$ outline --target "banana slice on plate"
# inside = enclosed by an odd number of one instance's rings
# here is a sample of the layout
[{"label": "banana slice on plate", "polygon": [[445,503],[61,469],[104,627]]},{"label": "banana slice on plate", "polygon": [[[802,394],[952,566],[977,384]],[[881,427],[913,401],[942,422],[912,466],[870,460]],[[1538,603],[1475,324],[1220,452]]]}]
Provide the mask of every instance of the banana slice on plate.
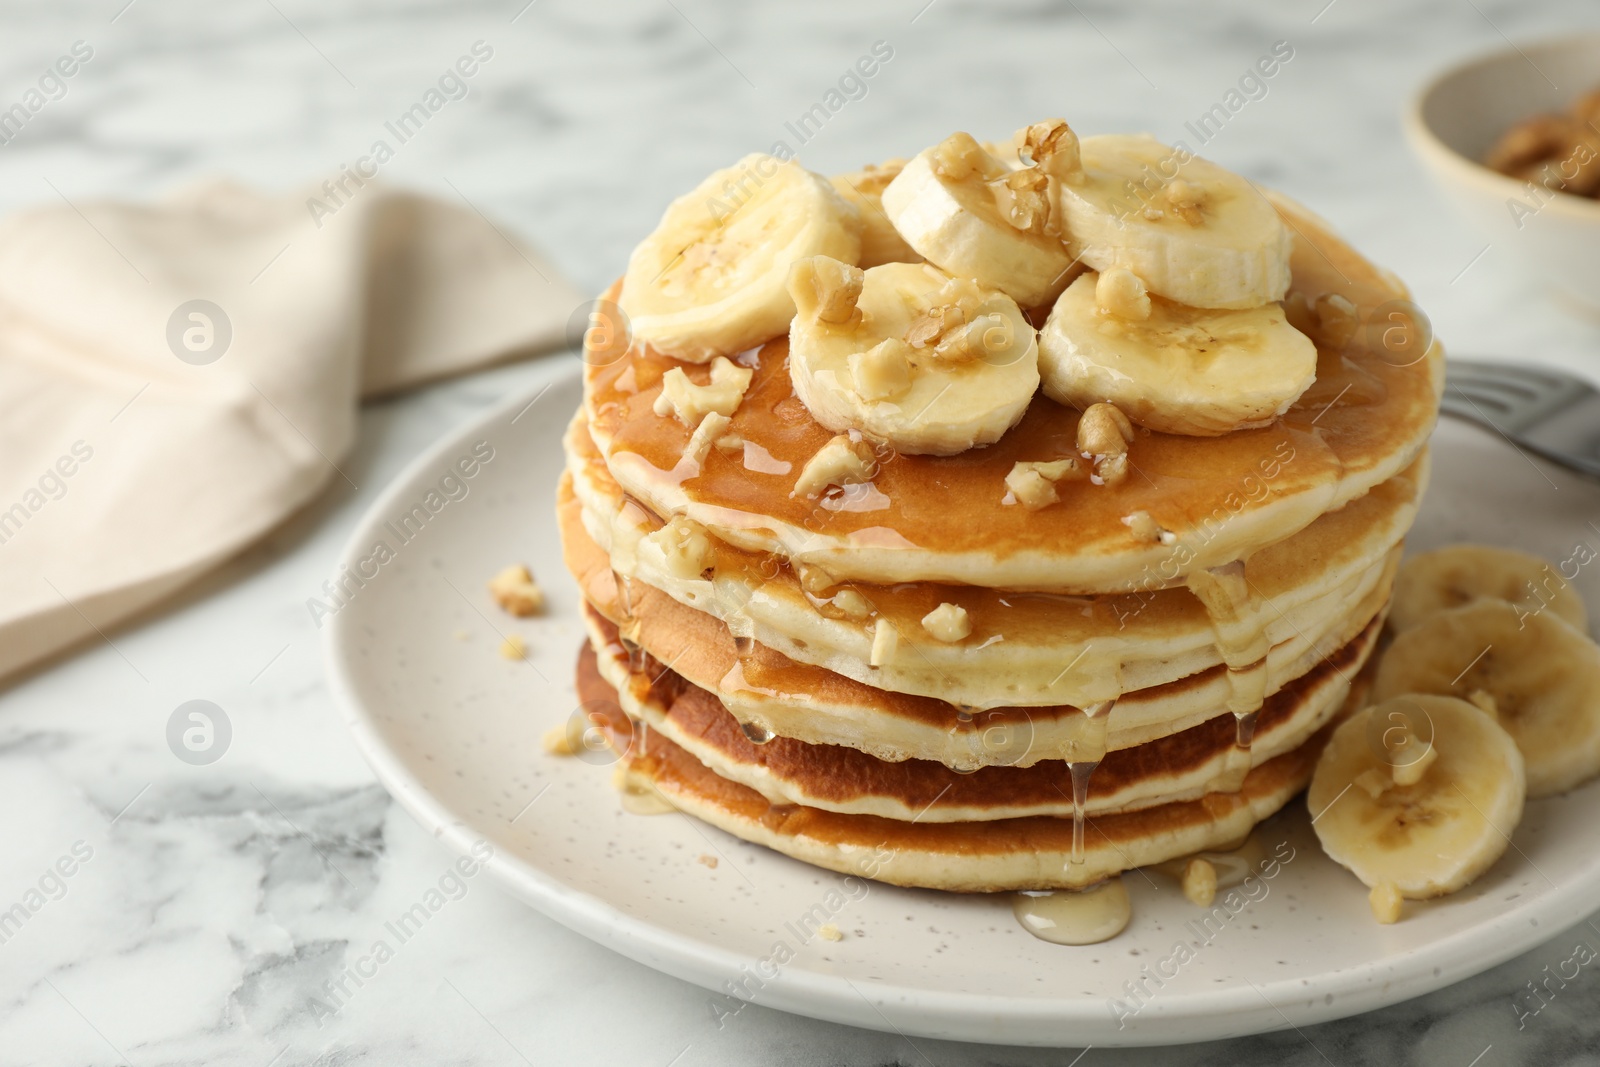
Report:
[{"label": "banana slice on plate", "polygon": [[822,254],[853,264],[860,254],[861,220],[858,211],[843,199],[826,178],[803,169],[796,163],[757,153],[715,173],[669,206],[657,228],[636,247],[626,269],[619,304],[629,319],[632,336],[680,360],[704,363],[718,355],[732,355],[784,333],[795,310],[787,290],[788,269],[799,259]]},{"label": "banana slice on plate", "polygon": [[1082,275],[1059,297],[1040,333],[1040,368],[1046,396],[1082,410],[1097,402],[1113,403],[1134,421],[1159,432],[1211,437],[1267,424],[1285,411],[1315,380],[1317,353],[1312,340],[1288,323],[1281,305],[1269,304],[1242,310],[1206,309],[1181,305],[1148,293],[1139,277],[1123,267]]},{"label": "banana slice on plate", "polygon": [[[1514,740],[1490,718],[1466,702],[1441,695],[1402,696],[1361,710],[1338,727],[1320,756],[1307,796],[1314,828],[1326,854],[1371,887],[1391,885],[1406,899],[1426,899],[1459,890],[1484,872],[1505,852],[1524,807],[1524,764]],[[1435,754],[1414,783],[1398,785],[1393,751],[1412,745]],[[1408,738],[1405,747],[1393,744],[1402,734]]]},{"label": "banana slice on plate", "polygon": [[1001,291],[1025,307],[1041,306],[1055,297],[1068,283],[1075,263],[1051,217],[1048,174],[1036,167],[1013,170],[983,149],[970,135],[958,133],[913,158],[882,192],[882,205],[897,231],[918,254],[950,273]]},{"label": "banana slice on plate", "polygon": [[892,262],[918,263],[922,258],[901,236],[890,221],[882,205],[882,191],[904,168],[906,160],[892,159],[881,164],[870,165],[851,173],[833,176],[830,180],[842,197],[856,207],[862,219],[861,249],[858,265],[864,269]]},{"label": "banana slice on plate", "polygon": [[1080,147],[1081,172],[1056,186],[1060,225],[1072,253],[1100,272],[1123,266],[1145,281],[1150,291],[1175,302],[1197,307],[1239,309],[1256,307],[1284,298],[1290,279],[1291,234],[1272,205],[1246,178],[1147,136],[1108,135],[1083,138]]},{"label": "banana slice on plate", "polygon": [[795,264],[789,288],[798,309],[790,328],[789,370],[796,393],[818,423],[837,432],[853,430],[904,453],[950,455],[996,441],[1022,417],[1039,384],[1036,335],[1013,299],[927,264],[889,263],[865,271],[821,256]]},{"label": "banana slice on plate", "polygon": [[1507,548],[1473,544],[1457,544],[1415,555],[1406,561],[1397,578],[1388,624],[1396,632],[1408,629],[1441,611],[1462,606],[1479,599],[1490,598],[1518,604],[1526,612],[1549,611],[1582,631],[1588,628],[1587,612],[1583,601],[1551,564],[1536,555]]},{"label": "banana slice on plate", "polygon": [[1406,693],[1445,694],[1470,700],[1492,716],[1516,742],[1526,762],[1528,796],[1537,797],[1560,793],[1600,774],[1600,647],[1552,613],[1533,614],[1504,600],[1486,599],[1434,614],[1399,634],[1381,659],[1374,684],[1374,698],[1382,700]]}]

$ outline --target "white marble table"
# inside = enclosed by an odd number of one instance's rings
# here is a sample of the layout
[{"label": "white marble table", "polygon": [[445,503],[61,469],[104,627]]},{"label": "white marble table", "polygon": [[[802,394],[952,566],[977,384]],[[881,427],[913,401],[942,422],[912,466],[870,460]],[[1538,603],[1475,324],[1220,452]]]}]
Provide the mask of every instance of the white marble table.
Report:
[{"label": "white marble table", "polygon": [[[1402,144],[1397,111],[1425,73],[1457,55],[1600,22],[1590,0],[1439,0],[1181,4],[904,2],[876,4],[715,5],[706,0],[309,3],[305,0],[107,0],[27,5],[15,0],[0,13],[0,110],[81,40],[94,55],[0,152],[0,210],[61,197],[148,196],[216,171],[275,188],[334,177],[479,40],[494,50],[461,99],[452,101],[384,167],[384,177],[467,199],[533,238],[584,289],[605,285],[669,198],[741,153],[797,140],[786,128],[880,40],[894,58],[804,145],[803,159],[825,171],[915,150],[958,127],[993,136],[1056,112],[1088,132],[1144,128],[1175,139],[1277,41],[1289,41],[1294,58],[1202,151],[1307,201],[1410,285],[1458,352],[1531,354],[1600,375],[1600,326],[1566,312],[1448,212]],[[264,544],[169,607],[0,691],[0,910],[45,881],[44,904],[0,945],[0,1064],[612,1063],[661,1067],[766,1062],[817,1064],[1410,1063],[1450,1066],[1597,1062],[1600,980],[1586,970],[1519,1030],[1514,997],[1597,928],[1580,928],[1462,985],[1353,1020],[1217,1045],[1151,1052],[1006,1050],[907,1040],[749,1008],[717,1024],[724,999],[657,974],[571,933],[482,883],[326,1019],[308,1005],[386,912],[436,877],[451,858],[376,786],[333,711],[305,598],[315,592],[353,520],[410,456],[527,378],[513,367],[425,390],[368,410],[351,478]],[[173,758],[164,735],[173,708],[197,697],[225,708],[235,733],[224,759],[199,768]]]}]

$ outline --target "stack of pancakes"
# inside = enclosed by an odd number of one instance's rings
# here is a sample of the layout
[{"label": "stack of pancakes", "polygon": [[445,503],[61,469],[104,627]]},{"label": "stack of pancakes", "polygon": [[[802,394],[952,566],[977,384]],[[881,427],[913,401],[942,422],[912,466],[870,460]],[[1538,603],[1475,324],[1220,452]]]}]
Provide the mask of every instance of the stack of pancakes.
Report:
[{"label": "stack of pancakes", "polygon": [[[797,474],[831,437],[793,393],[783,336],[739,356],[754,377],[726,432],[699,462],[686,455],[691,429],[656,410],[663,375],[675,367],[702,383],[708,371],[641,346],[587,354],[584,404],[569,428],[559,510],[567,563],[584,593],[590,644],[579,654],[578,689],[584,712],[617,751],[623,783],[736,835],[817,865],[899,884],[969,892],[1070,887],[1237,841],[1305,787],[1330,725],[1359,697],[1360,673],[1381,631],[1400,551],[1423,487],[1443,369],[1439,349],[1402,360],[1363,334],[1319,349],[1316,383],[1272,425],[1205,438],[1143,433],[1130,446],[1131,475],[1118,485],[1062,484],[1062,504],[1038,511],[1000,505],[1011,466],[1075,440],[1079,413],[1037,394],[1020,422],[997,443],[953,456],[884,455],[870,482],[810,499],[793,493]],[[1405,298],[1402,288],[1303,211],[1278,204],[1295,237],[1291,294],[1339,294],[1364,310]],[[941,603],[963,607],[972,631],[958,640],[939,640],[922,620]]]}]

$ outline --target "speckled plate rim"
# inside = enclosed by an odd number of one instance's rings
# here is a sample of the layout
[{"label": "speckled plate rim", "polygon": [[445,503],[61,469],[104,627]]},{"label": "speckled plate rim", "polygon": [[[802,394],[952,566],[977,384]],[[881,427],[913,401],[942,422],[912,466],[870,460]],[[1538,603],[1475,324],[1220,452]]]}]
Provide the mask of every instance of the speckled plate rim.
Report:
[{"label": "speckled plate rim", "polygon": [[[1419,996],[1484,971],[1546,941],[1581,922],[1594,908],[1587,888],[1600,880],[1599,852],[1581,874],[1506,909],[1494,919],[1468,926],[1420,947],[1360,966],[1321,973],[1314,982],[1292,979],[1165,995],[1128,1031],[1114,1027],[1101,998],[952,993],[873,981],[864,974],[824,973],[793,967],[762,991],[761,1005],[853,1026],[922,1037],[996,1044],[1064,1047],[1157,1045],[1211,1040],[1292,1028],[1350,1016]],[[484,866],[508,892],[577,932],[642,964],[721,994],[724,981],[759,962],[757,958],[635,918],[607,899],[566,885],[556,873],[499,852]],[[324,654],[329,682],[357,746],[383,785],[414,818],[450,849],[465,856],[480,837],[469,814],[453,810],[433,793],[385,733],[374,696],[363,691],[352,665],[352,632],[360,616],[346,610],[332,617],[324,632]],[[357,523],[338,559],[340,567],[355,564],[394,505],[415,496],[445,459],[490,426],[527,406],[536,395],[578,390],[578,371],[568,362],[556,361],[531,386],[448,434],[407,466]],[[548,422],[551,442],[558,442],[565,420]]]}]

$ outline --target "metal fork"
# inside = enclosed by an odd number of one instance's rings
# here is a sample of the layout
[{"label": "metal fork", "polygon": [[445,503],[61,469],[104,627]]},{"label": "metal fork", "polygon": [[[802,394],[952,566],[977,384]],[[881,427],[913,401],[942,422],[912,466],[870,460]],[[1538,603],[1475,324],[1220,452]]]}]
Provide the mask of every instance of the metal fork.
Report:
[{"label": "metal fork", "polygon": [[1447,363],[1445,391],[1441,406],[1443,412],[1487,426],[1511,440],[1555,462],[1600,478],[1600,390],[1564,371],[1542,366],[1516,365],[1451,359]]}]

